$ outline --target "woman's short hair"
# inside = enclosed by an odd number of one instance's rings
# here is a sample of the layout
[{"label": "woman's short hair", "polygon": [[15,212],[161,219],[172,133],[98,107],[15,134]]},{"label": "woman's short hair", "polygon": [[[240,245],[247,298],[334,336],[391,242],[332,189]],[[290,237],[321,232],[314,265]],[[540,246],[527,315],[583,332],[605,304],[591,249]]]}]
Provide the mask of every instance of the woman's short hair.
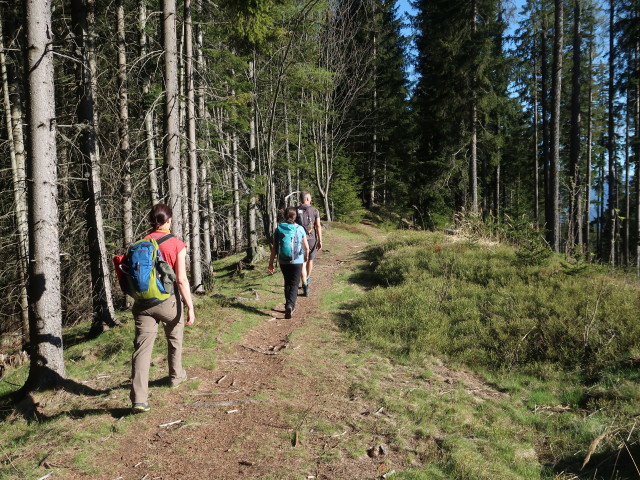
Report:
[{"label": "woman's short hair", "polygon": [[172,208],[165,204],[160,203],[153,206],[149,214],[149,220],[153,228],[157,228],[165,224],[172,216]]},{"label": "woman's short hair", "polygon": [[284,212],[284,217],[286,222],[290,223],[294,223],[297,217],[297,209],[294,207],[287,207]]}]

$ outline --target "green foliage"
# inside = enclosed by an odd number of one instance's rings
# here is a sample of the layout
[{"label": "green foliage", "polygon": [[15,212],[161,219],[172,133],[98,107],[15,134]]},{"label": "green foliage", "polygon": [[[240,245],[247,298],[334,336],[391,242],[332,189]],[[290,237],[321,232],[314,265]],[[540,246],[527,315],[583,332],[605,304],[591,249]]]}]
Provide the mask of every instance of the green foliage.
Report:
[{"label": "green foliage", "polygon": [[417,235],[395,240],[371,253],[381,261],[374,271],[380,283],[388,286],[373,289],[355,307],[346,325],[357,335],[367,339],[377,346],[400,355],[441,354],[463,362],[497,368],[548,362],[570,370],[577,369],[594,376],[604,369],[614,367],[630,356],[640,329],[636,319],[640,301],[637,285],[625,284],[583,266],[568,271],[554,260],[548,268],[537,265],[537,255],[516,255],[512,248],[500,246],[484,248],[476,244],[455,243],[443,244],[417,240]]},{"label": "green foliage", "polygon": [[337,173],[333,182],[332,192],[330,198],[333,206],[334,220],[340,221],[346,223],[359,223],[364,216],[365,212],[359,197],[359,182],[356,175],[353,163],[349,158],[342,156],[338,156],[335,163]]}]

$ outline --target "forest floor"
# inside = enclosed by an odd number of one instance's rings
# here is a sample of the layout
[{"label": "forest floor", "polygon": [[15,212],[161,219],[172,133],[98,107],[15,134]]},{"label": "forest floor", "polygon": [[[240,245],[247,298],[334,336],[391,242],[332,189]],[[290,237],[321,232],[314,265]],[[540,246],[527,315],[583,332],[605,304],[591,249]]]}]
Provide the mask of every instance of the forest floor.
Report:
[{"label": "forest floor", "polygon": [[[635,346],[639,283],[624,272],[612,272],[598,266],[571,266],[558,257],[538,266],[521,267],[513,247],[464,241],[436,232],[387,232],[371,225],[328,224],[312,276],[312,296],[299,297],[294,319],[284,319],[282,274],[267,275],[265,261],[253,268],[242,264],[240,253],[214,262],[215,277],[206,294],[196,298],[197,323],[185,330],[183,362],[190,378],[176,389],[168,386],[165,338],[159,334],[152,357],[149,398],[152,411],[132,416],[129,401],[133,324],[130,312],[121,312],[122,326],[88,339],[89,321],[64,330],[66,379],[58,390],[33,393],[16,405],[11,396],[26,381],[28,365],[6,368],[0,380],[0,479],[182,480],[259,478],[264,479],[529,480],[626,480],[639,478],[640,438],[637,433],[640,382],[636,349],[603,362],[597,377],[584,375],[582,368],[561,369],[556,362],[525,363],[519,368],[492,367],[479,345],[492,346],[501,318],[510,330],[544,306],[565,322],[555,355],[576,344],[571,335],[578,311],[586,312],[589,327],[618,328],[621,340]],[[520,353],[522,335],[499,337],[506,359],[513,346]],[[484,327],[474,322],[480,309],[494,320]],[[607,290],[607,295],[593,299],[589,292]]]},{"label": "forest floor", "polygon": [[[159,336],[155,347],[150,386],[151,412],[131,416],[128,411],[128,383],[115,372],[98,372],[79,384],[102,397],[85,396],[79,408],[73,392],[61,391],[32,398],[39,419],[64,418],[63,423],[44,432],[16,435],[12,442],[22,442],[31,450],[8,457],[2,463],[3,478],[21,478],[26,461],[36,468],[23,478],[104,479],[232,479],[236,478],[329,479],[363,479],[386,478],[407,469],[419,467],[438,447],[438,428],[422,439],[395,420],[392,410],[383,407],[393,398],[407,397],[415,389],[433,389],[439,397],[463,390],[480,401],[505,397],[469,372],[450,369],[440,363],[432,364],[428,375],[418,368],[389,362],[344,334],[339,327],[340,317],[349,307],[349,303],[367,289],[365,248],[384,239],[386,233],[366,225],[328,229],[325,234],[325,248],[318,256],[312,277],[312,293],[309,298],[299,297],[294,319],[284,319],[281,273],[269,277],[261,271],[250,271],[246,277],[229,263],[226,277],[234,277],[235,287],[222,289],[224,300],[217,308],[198,311],[198,329],[186,330],[184,358],[189,380],[174,390],[166,387],[166,345]],[[209,334],[216,335],[208,349],[202,349],[202,338]],[[81,353],[71,353],[73,359],[92,357],[85,347]],[[30,448],[29,435],[43,439]],[[118,360],[122,373],[127,369],[126,358]],[[224,275],[219,272],[218,285],[225,285]]]}]

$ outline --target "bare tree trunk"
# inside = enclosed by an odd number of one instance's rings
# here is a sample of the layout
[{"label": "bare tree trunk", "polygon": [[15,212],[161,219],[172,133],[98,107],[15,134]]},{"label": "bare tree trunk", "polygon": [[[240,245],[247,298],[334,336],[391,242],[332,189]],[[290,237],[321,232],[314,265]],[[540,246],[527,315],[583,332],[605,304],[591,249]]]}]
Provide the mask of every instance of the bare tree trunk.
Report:
[{"label": "bare tree trunk", "polygon": [[532,92],[533,100],[533,129],[534,139],[533,146],[534,168],[534,217],[536,225],[536,228],[540,229],[540,209],[539,186],[539,156],[540,154],[538,145],[539,141],[538,94],[538,71],[535,35],[533,39],[534,45],[534,52],[532,57],[533,63],[533,73],[534,79]]},{"label": "bare tree trunk", "polygon": [[559,174],[560,154],[559,150],[560,136],[561,85],[562,79],[562,58],[564,25],[562,0],[554,0],[554,33],[552,77],[552,108],[551,149],[550,180],[552,207],[552,227],[551,229],[552,245],[555,252],[560,252],[560,218],[559,211],[560,207]]},{"label": "bare tree trunk", "polygon": [[635,87],[635,137],[634,145],[636,164],[635,163],[636,209],[636,274],[640,277],[640,40],[636,39],[634,56],[635,76],[637,80]]},{"label": "bare tree trunk", "polygon": [[123,186],[122,190],[123,202],[123,240],[124,246],[130,245],[133,241],[133,203],[131,179],[131,163],[129,157],[128,100],[127,72],[125,26],[124,4],[124,0],[117,0],[117,26],[118,48],[118,78],[119,122],[119,150],[121,162],[123,169],[122,176]]},{"label": "bare tree trunk", "polygon": [[[209,208],[207,190],[210,190],[208,166],[208,160],[205,155],[200,157],[199,195],[200,201],[200,210],[202,217],[202,239],[204,263],[206,266],[203,276],[203,280],[207,283],[213,273],[212,266],[211,218],[212,212]],[[207,121],[207,112],[206,108],[204,83],[201,81],[196,84],[198,111],[198,116],[201,122],[206,125]],[[203,32],[202,25],[198,23],[196,29],[196,34],[197,64],[199,72],[204,72],[206,68],[203,52]],[[204,134],[205,140],[203,140],[205,150],[209,151],[209,134]],[[197,0],[197,7],[199,14],[202,14],[202,0]]]},{"label": "bare tree trunk", "polygon": [[92,290],[93,316],[91,333],[96,334],[117,325],[113,304],[106,247],[102,212],[100,162],[97,140],[97,116],[96,101],[97,95],[96,72],[96,60],[93,29],[94,24],[95,0],[72,0],[72,22],[76,48],[80,55],[77,71],[77,80],[79,100],[77,110],[78,123],[81,129],[80,140],[80,153],[84,171],[88,173],[88,178],[85,184],[87,238],[89,249]]},{"label": "bare tree trunk", "polygon": [[[587,149],[587,163],[586,168],[585,191],[584,220],[584,234],[583,238],[585,258],[590,259],[590,222],[591,200],[591,189],[592,179],[591,175],[592,163],[593,122],[592,107],[593,96],[592,89],[592,80],[589,80],[587,116],[588,116]],[[593,59],[593,44],[591,40],[589,43],[589,76],[591,76]]]},{"label": "bare tree trunk", "polygon": [[235,252],[239,252],[242,247],[243,239],[243,233],[241,221],[240,196],[239,161],[239,150],[237,133],[234,131],[231,137],[232,167],[232,175],[233,207],[234,234]]},{"label": "bare tree trunk", "polygon": [[625,179],[625,211],[623,223],[624,236],[623,239],[623,253],[622,251],[623,263],[625,266],[629,266],[630,254],[630,237],[629,233],[631,222],[630,223],[631,207],[631,201],[630,182],[629,178],[630,172],[629,149],[629,128],[630,118],[629,111],[631,104],[631,100],[628,94],[627,94],[625,128],[625,155],[624,159]]},{"label": "bare tree trunk", "polygon": [[56,135],[57,127],[56,120],[52,40],[51,5],[49,0],[24,0],[27,45],[25,70],[27,90],[28,162],[29,208],[29,281],[28,285],[30,334],[30,370],[23,391],[50,388],[60,384],[65,375],[62,338],[62,321],[60,275],[60,258],[57,197]]},{"label": "bare tree trunk", "polygon": [[[369,203],[369,208],[373,207],[375,203],[376,177],[377,173],[376,169],[377,163],[377,145],[378,141],[377,136],[377,121],[378,117],[377,113],[378,107],[378,98],[376,62],[377,52],[377,36],[375,32],[372,39],[373,43],[373,57],[374,61],[373,66],[373,95],[372,101],[373,107],[374,123],[372,135],[372,146],[370,170]],[[374,23],[375,21],[375,10],[374,12]]]},{"label": "bare tree trunk", "polygon": [[616,258],[615,254],[616,248],[617,216],[616,210],[617,200],[617,179],[615,173],[615,157],[616,153],[615,134],[615,112],[614,108],[615,94],[615,36],[614,27],[615,15],[614,0],[610,0],[609,45],[609,70],[608,93],[608,139],[607,143],[608,161],[608,214],[607,233],[609,244],[609,256],[608,261],[612,266],[616,264]]},{"label": "bare tree trunk", "polygon": [[[474,215],[478,215],[479,211],[478,206],[478,190],[477,167],[477,103],[474,92],[471,99],[471,106],[470,119],[471,123],[470,158],[469,170],[471,194],[471,213]],[[478,9],[476,0],[472,0],[472,12],[473,16],[472,21],[472,29],[474,33],[474,37],[477,28],[476,21],[478,14]],[[472,83],[474,89],[476,82],[476,75],[474,71]]]},{"label": "bare tree trunk", "polygon": [[168,183],[169,195],[168,202],[173,211],[173,217],[172,228],[175,235],[180,238],[184,237],[183,226],[183,194],[181,176],[179,114],[178,57],[176,26],[176,0],[163,0],[163,30],[165,101],[164,124],[164,154],[166,173]]},{"label": "bare tree trunk", "polygon": [[[10,87],[4,44],[4,34],[2,27],[4,20],[4,15],[0,15],[0,65],[2,77],[2,85],[6,124],[13,182],[13,194],[15,205],[14,209],[16,225],[16,237],[18,245],[18,270],[20,285],[20,301],[22,332],[22,344],[26,344],[29,337],[29,323],[27,285],[28,257],[28,233],[27,202],[24,142],[22,127],[22,111],[17,86]],[[10,100],[10,90],[14,91],[14,101],[13,106]]]},{"label": "bare tree trunk", "polygon": [[[149,192],[152,205],[159,203],[159,196],[157,174],[157,165],[155,149],[154,109],[155,103],[151,103],[145,113],[144,120],[146,137],[145,141],[147,149],[147,159],[149,183]],[[146,0],[139,0],[139,31],[140,57],[144,60],[147,55],[147,36],[146,32],[147,14]],[[142,93],[145,98],[149,95],[150,89],[150,77],[146,68],[142,68]]]},{"label": "bare tree trunk", "polygon": [[195,85],[193,62],[193,30],[191,8],[191,0],[185,0],[184,7],[185,35],[185,67],[187,98],[187,142],[190,178],[189,182],[191,203],[191,233],[190,238],[191,252],[191,275],[193,287],[196,293],[204,292],[201,264],[201,254],[200,215],[198,185],[198,164],[196,136]]},{"label": "bare tree trunk", "polygon": [[541,35],[541,98],[543,141],[543,151],[542,155],[543,161],[543,191],[545,203],[545,237],[548,243],[552,244],[551,228],[553,217],[553,202],[551,196],[550,180],[551,176],[550,169],[550,136],[549,113],[548,71],[547,50],[547,18],[545,13],[544,17]]},{"label": "bare tree trunk", "polygon": [[[248,157],[249,161],[249,196],[247,210],[247,224],[248,236],[247,263],[254,263],[258,258],[257,212],[255,187],[257,179],[256,176],[256,158],[257,154],[256,143],[256,109],[255,100],[252,99],[250,107],[249,142],[249,153]],[[249,63],[249,77],[254,95],[257,93],[256,76],[255,69],[256,55],[254,50],[252,58]]]},{"label": "bare tree trunk", "polygon": [[580,230],[579,225],[579,219],[580,201],[579,194],[581,190],[580,183],[580,152],[581,148],[580,135],[580,113],[581,105],[580,96],[581,74],[581,41],[582,37],[581,26],[581,0],[574,0],[573,50],[572,79],[571,108],[570,147],[569,176],[569,231],[567,241],[567,250],[570,255],[576,245],[580,245],[578,238]]}]

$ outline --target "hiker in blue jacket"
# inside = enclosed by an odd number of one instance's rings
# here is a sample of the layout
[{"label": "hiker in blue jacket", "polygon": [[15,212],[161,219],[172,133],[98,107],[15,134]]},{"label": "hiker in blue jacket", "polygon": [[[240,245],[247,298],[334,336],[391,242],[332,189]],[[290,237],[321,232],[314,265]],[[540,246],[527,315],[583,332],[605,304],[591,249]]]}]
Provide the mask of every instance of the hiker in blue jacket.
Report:
[{"label": "hiker in blue jacket", "polygon": [[298,287],[304,262],[309,258],[309,246],[304,228],[296,223],[297,212],[295,207],[287,207],[284,212],[285,222],[279,224],[272,237],[271,248],[268,270],[271,275],[274,271],[274,261],[277,255],[280,268],[284,277],[285,309],[285,318],[290,319],[295,309],[298,291]]}]

